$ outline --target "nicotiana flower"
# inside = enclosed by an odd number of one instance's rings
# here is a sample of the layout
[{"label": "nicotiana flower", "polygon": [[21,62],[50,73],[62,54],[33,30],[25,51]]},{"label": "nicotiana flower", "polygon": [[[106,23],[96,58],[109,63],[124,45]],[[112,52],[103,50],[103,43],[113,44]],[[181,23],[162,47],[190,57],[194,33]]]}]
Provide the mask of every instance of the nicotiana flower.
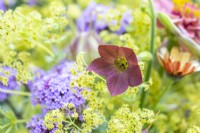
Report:
[{"label": "nicotiana flower", "polygon": [[45,112],[50,110],[63,108],[66,103],[73,103],[75,106],[75,108],[78,108],[85,103],[85,99],[82,97],[81,93],[81,89],[77,87],[70,88],[70,83],[73,77],[73,76],[70,72],[70,68],[74,66],[72,62],[63,62],[53,68],[53,69],[46,73],[41,75],[41,77],[37,77],[36,79],[31,86],[30,90],[32,95],[31,96],[32,102],[35,106],[35,104],[39,104],[43,106],[45,108],[44,111]]},{"label": "nicotiana flower", "polygon": [[200,71],[200,63],[197,61],[189,59],[191,58],[191,54],[188,52],[181,52],[177,47],[173,47],[169,53],[166,47],[162,47],[158,53],[157,52],[157,57],[159,62],[164,68],[169,75],[176,77],[180,77],[193,73],[197,71]]},{"label": "nicotiana flower", "polygon": [[128,86],[136,86],[142,83],[142,77],[139,65],[138,64],[137,58],[135,54],[132,49],[124,47],[120,47],[112,45],[100,45],[98,48],[99,53],[101,57],[100,57],[96,59],[88,66],[87,70],[92,71],[107,78],[107,84],[110,94],[113,96],[117,95],[122,93],[128,89]]},{"label": "nicotiana flower", "polygon": [[[17,84],[15,74],[16,76],[16,71],[13,69],[9,67],[1,67],[2,71],[0,72],[0,76],[1,78],[5,78],[7,81],[7,85],[1,81],[0,82],[0,89],[11,90],[15,90],[19,89],[19,85]],[[9,95],[10,94],[0,92],[0,101],[5,101]]]}]

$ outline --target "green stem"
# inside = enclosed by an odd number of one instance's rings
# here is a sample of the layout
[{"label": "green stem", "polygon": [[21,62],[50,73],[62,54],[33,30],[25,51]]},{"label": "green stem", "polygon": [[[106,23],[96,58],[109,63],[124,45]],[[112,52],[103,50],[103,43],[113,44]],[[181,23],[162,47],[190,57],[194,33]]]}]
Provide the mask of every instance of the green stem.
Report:
[{"label": "green stem", "polygon": [[21,118],[21,114],[17,111],[15,107],[12,103],[12,101],[11,103],[8,99],[5,101],[7,104],[11,109],[17,117],[17,118]]},{"label": "green stem", "polygon": [[4,89],[0,88],[0,92],[5,93],[17,95],[25,96],[29,96],[30,98],[31,94],[27,92],[23,92],[11,90]]},{"label": "green stem", "polygon": [[8,124],[6,124],[2,126],[0,126],[0,129],[3,129],[11,125],[9,122]]},{"label": "green stem", "polygon": [[19,124],[20,123],[25,123],[29,121],[28,119],[20,119],[22,120],[18,120],[15,122]]},{"label": "green stem", "polygon": [[71,121],[62,121],[68,123],[69,125],[73,125],[75,127],[79,130],[82,131],[75,123],[70,120]]},{"label": "green stem", "polygon": [[[151,25],[150,40],[150,52],[153,56],[154,52],[154,47],[156,35],[156,18],[153,2],[153,0],[149,0],[149,4],[151,16]],[[147,69],[145,76],[144,82],[148,82],[150,78],[152,65],[152,60],[150,60],[148,64]],[[140,108],[143,108],[146,96],[146,92],[144,87],[143,86],[142,90],[140,102]]]},{"label": "green stem", "polygon": [[37,46],[44,50],[45,51],[50,55],[53,57],[56,55],[49,49],[42,44],[41,44],[37,42],[36,41]]},{"label": "green stem", "polygon": [[164,88],[164,91],[163,89],[161,94],[155,102],[153,106],[153,109],[155,109],[158,104],[167,91],[168,91],[175,82],[176,81],[171,80],[167,87]]}]

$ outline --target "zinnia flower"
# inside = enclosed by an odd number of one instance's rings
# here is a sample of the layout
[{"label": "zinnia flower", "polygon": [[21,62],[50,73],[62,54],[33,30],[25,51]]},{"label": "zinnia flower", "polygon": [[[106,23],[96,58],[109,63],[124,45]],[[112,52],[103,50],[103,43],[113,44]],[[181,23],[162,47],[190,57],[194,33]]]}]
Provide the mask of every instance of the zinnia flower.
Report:
[{"label": "zinnia flower", "polygon": [[113,96],[117,95],[122,93],[128,89],[128,86],[136,86],[142,83],[142,77],[139,65],[138,64],[137,58],[135,54],[132,49],[124,47],[120,47],[111,45],[100,45],[98,48],[99,53],[101,57],[100,57],[96,59],[88,66],[87,70],[92,71],[107,78],[107,84],[110,94]]},{"label": "zinnia flower", "polygon": [[[178,28],[181,32],[185,34],[189,37],[193,39],[198,43],[200,44],[200,8],[196,5],[192,3],[186,3],[178,5],[173,5],[173,3],[169,0],[164,1],[162,0],[156,0],[155,3],[157,10],[163,12],[167,13],[170,17],[172,21]],[[164,6],[165,5],[167,6]]]},{"label": "zinnia flower", "polygon": [[183,7],[179,8],[174,8],[174,10],[172,10],[172,19],[175,24],[180,30],[186,34],[191,38],[192,38],[198,43],[200,43],[200,8],[193,4],[186,3]]},{"label": "zinnia flower", "polygon": [[181,77],[195,72],[200,70],[200,64],[196,61],[195,60],[191,61],[190,58],[191,58],[191,54],[188,52],[181,52],[177,47],[173,47],[170,53],[168,51],[166,47],[162,47],[158,53],[157,52],[157,57],[159,62],[164,68],[169,75],[177,77]]}]

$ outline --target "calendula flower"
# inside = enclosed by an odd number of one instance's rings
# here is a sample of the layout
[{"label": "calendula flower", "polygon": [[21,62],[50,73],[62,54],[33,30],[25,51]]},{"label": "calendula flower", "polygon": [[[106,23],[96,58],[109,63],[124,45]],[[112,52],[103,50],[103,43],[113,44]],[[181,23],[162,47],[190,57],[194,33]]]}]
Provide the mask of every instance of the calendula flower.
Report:
[{"label": "calendula flower", "polygon": [[110,94],[113,96],[117,95],[122,93],[128,89],[128,86],[136,86],[142,83],[142,77],[141,73],[136,56],[132,49],[124,47],[120,47],[112,45],[100,45],[98,48],[99,53],[101,57],[98,58],[92,61],[92,63],[88,66],[87,70],[92,71],[93,71],[98,74],[107,78],[107,84]]},{"label": "calendula flower", "polygon": [[157,57],[159,62],[164,68],[168,74],[177,77],[181,77],[195,72],[200,70],[200,65],[197,61],[193,60],[190,60],[191,56],[192,55],[188,52],[181,52],[177,47],[173,47],[169,53],[166,47],[162,47],[158,53],[157,52]]}]

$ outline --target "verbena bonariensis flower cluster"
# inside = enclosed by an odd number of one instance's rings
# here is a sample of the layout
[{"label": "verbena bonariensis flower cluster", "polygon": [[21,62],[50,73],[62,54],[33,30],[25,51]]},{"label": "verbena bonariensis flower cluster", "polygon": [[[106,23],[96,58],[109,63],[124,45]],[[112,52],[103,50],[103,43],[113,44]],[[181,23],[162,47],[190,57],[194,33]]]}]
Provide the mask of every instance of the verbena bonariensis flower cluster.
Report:
[{"label": "verbena bonariensis flower cluster", "polygon": [[113,0],[110,1],[104,0],[11,0],[1,0],[0,5],[0,115],[0,132],[11,133],[19,132],[24,133],[105,133],[162,133],[166,132],[175,133],[200,133],[200,102],[199,98],[200,92],[200,83],[199,79],[200,63],[200,45],[199,23],[200,1],[184,0],[139,0],[135,1]]}]

